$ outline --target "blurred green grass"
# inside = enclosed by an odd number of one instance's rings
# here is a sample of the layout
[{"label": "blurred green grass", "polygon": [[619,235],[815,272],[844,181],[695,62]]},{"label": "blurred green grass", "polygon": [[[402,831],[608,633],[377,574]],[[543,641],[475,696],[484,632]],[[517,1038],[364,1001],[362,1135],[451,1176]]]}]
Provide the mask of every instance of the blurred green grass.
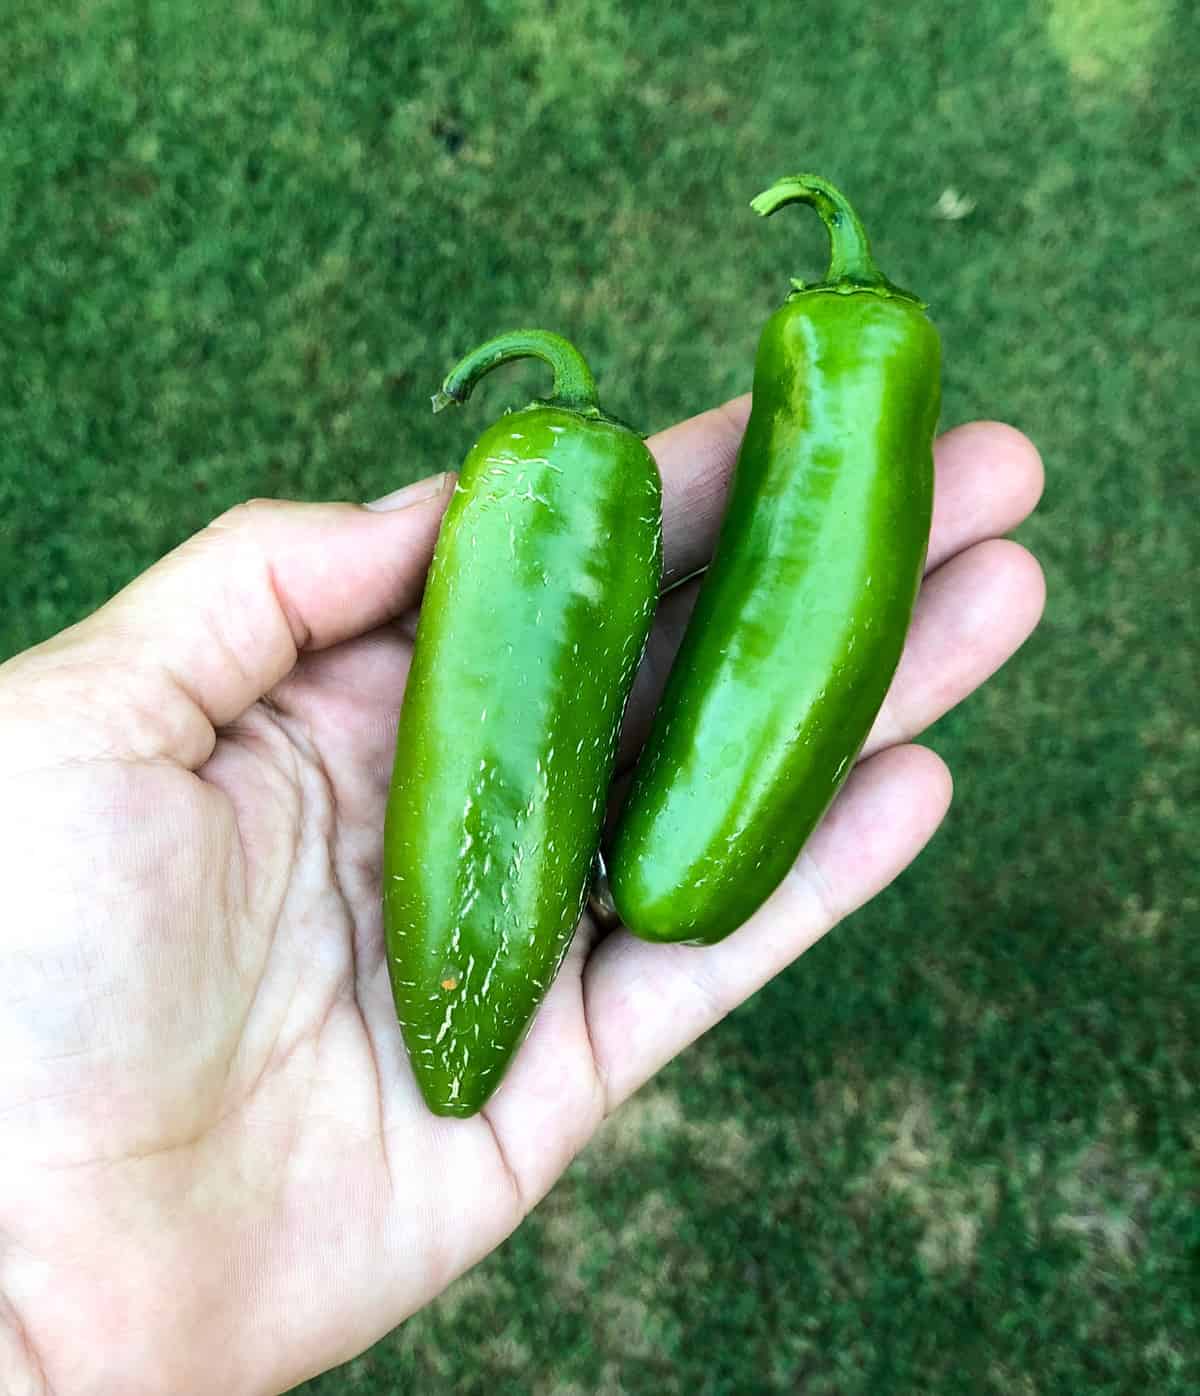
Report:
[{"label": "blurred green grass", "polygon": [[[1010,668],[931,734],[958,778],[951,821],[913,871],[671,1068],[618,1119],[512,1241],[427,1311],[310,1392],[980,1393],[1180,1393],[1200,1390],[1200,1134],[1196,1112],[1200,891],[1194,848],[1200,765],[1195,609],[1200,259],[1197,237],[1200,31],[1188,0],[982,0],[969,7],[842,0],[733,6],[618,7],[595,0],[369,0],[338,7],[297,0],[49,0],[37,7],[0,0],[0,656],[71,622],[221,509],[248,495],[369,498],[456,462],[484,419],[537,380],[519,369],[454,420],[430,417],[427,398],[456,354],[503,326],[544,323],[586,348],[611,409],[651,431],[747,388],[756,331],[794,273],[819,271],[824,246],[815,219],[753,220],[746,200],[777,174],[814,167],[842,183],[861,209],[888,275],[927,294],[946,343],[945,423],[999,416],[1031,433],[1049,467],[1046,502],[1021,535],[1047,566],[1050,604],[1041,632]],[[947,188],[974,206],[957,221],[935,215]]]}]

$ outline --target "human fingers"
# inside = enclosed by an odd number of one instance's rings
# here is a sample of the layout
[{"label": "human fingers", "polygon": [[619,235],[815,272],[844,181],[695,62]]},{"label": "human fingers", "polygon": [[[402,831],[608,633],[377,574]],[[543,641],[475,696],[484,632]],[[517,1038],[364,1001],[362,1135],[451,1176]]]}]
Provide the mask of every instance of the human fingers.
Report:
[{"label": "human fingers", "polygon": [[[369,630],[417,602],[454,477],[442,474],[371,507],[256,500],[229,511],[148,570],[88,619],[15,659],[0,672],[0,690],[21,690],[25,706],[49,708],[63,720],[38,723],[38,742],[62,755],[175,760],[195,769],[212,754],[216,728],[233,721],[289,673],[301,651],[322,649]],[[75,721],[76,707],[86,711],[87,723]]]},{"label": "human fingers", "polygon": [[857,767],[783,883],[743,927],[716,945],[702,947],[644,942],[623,931],[615,932],[596,945],[583,975],[587,1028],[608,1112],[634,1091],[652,1074],[794,960],[837,923],[884,888],[918,855],[941,821],[949,805],[952,787],[948,770],[934,752],[907,745],[884,751]]},{"label": "human fingers", "polygon": [[863,758],[889,746],[913,739],[980,686],[1015,653],[1035,629],[1045,604],[1045,582],[1040,566],[1028,551],[1009,539],[989,539],[953,556],[924,581],[898,669],[862,752]]},{"label": "human fingers", "polygon": [[[943,693],[957,695],[936,710],[926,705],[926,726],[996,670],[1025,640],[1039,617],[1045,590],[1036,566],[1026,553],[1002,551],[977,558],[968,570],[949,575],[968,590],[951,589],[944,578],[928,601],[922,592],[914,620],[917,661],[903,660],[896,682],[902,686],[891,711],[922,712],[922,704],[904,692],[922,682],[922,674],[941,674]],[[927,566],[930,571],[1020,523],[1038,502],[1044,478],[1037,450],[1021,433],[999,423],[974,423],[948,432],[935,446],[935,504]],[[627,764],[640,750],[694,605],[700,583],[692,581],[664,598],[635,684],[622,737],[621,760]],[[711,494],[711,478],[682,524],[693,531],[690,547],[696,544]],[[951,631],[962,637],[972,630],[970,646],[951,648]],[[960,623],[948,610],[955,598],[966,603]],[[709,478],[716,468],[709,456],[703,472]],[[904,730],[908,738],[923,729],[909,723]],[[970,589],[976,579],[984,584],[975,596]],[[936,669],[929,664],[937,654]]]},{"label": "human fingers", "polygon": [[[979,421],[952,428],[934,443],[935,497],[927,571],[979,540],[1011,531],[1034,509],[1043,488],[1044,470],[1037,449],[1021,432],[1000,422]],[[651,438],[648,443],[658,462],[663,483],[664,583],[668,587],[707,565],[725,504],[728,484],[749,413],[750,399],[748,394],[685,421]]]}]

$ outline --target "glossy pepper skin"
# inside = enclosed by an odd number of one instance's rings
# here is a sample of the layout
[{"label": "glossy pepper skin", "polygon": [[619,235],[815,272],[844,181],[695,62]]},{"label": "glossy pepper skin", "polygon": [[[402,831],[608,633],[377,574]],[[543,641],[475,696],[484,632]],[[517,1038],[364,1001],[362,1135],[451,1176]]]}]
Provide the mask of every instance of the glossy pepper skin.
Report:
[{"label": "glossy pepper skin", "polygon": [[824,282],[796,288],[764,328],[756,355],[752,412],[738,458],[718,542],[614,837],[608,869],[614,907],[630,930],[648,940],[712,943],[740,927],[781,882],[851,768],[881,705],[898,662],[923,569],[932,509],[932,440],[940,403],[940,342],[919,301],[885,281],[874,265],[861,225],[844,197],[825,180],[807,175],[780,181],[751,205],[764,216],[795,200],[815,206],[831,233],[832,265]]},{"label": "glossy pepper skin", "polygon": [[656,607],[662,567],[660,482],[655,462],[638,434],[600,412],[588,366],[568,342],[541,331],[517,331],[490,341],[465,357],[449,375],[434,408],[465,399],[480,376],[509,359],[536,355],[555,369],[554,396],[503,417],[485,431],[467,455],[439,536],[422,606],[401,714],[385,827],[383,902],[388,963],[395,1004],[415,1076],[429,1109],[439,1115],[468,1116],[478,1111],[501,1080],[568,948],[581,913],[601,830],[620,722]]}]

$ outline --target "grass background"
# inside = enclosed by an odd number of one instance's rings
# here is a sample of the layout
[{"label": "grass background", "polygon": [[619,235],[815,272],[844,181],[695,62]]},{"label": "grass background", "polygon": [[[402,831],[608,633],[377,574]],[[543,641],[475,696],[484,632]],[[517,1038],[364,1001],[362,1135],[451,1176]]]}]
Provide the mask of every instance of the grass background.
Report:
[{"label": "grass background", "polygon": [[[1016,662],[931,734],[958,777],[951,821],[913,871],[674,1065],[615,1120],[514,1240],[391,1337],[309,1393],[609,1393],[1190,1393],[1200,1389],[1200,1132],[1196,1111],[1200,888],[1194,844],[1200,764],[1196,661],[1200,32],[1190,0],[978,0],[966,6],[845,0],[633,7],[592,0],[290,0],[0,0],[0,656],[34,642],[82,614],[219,510],[248,495],[369,498],[457,461],[485,417],[538,381],[519,368],[467,413],[433,420],[427,397],[457,353],[503,326],[537,322],[586,348],[612,411],[654,430],[748,387],[755,333],[795,273],[819,271],[824,246],[816,219],[753,220],[746,200],[779,173],[814,167],[846,185],[892,278],[926,293],[945,340],[945,423],[1001,416],[1031,433],[1049,466],[1045,505],[1021,534],[1046,563],[1050,601],[1043,629]],[[934,216],[947,188],[975,203],[958,221]]]}]

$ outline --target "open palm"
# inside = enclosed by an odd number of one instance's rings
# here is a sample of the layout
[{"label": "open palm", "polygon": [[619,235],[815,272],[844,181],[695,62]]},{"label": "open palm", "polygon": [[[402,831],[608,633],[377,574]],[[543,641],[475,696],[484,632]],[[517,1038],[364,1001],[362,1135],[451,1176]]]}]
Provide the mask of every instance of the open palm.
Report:
[{"label": "open palm", "polygon": [[[466,1121],[433,1118],[414,1088],[390,999],[379,913],[380,835],[397,713],[410,653],[411,620],[452,479],[428,480],[388,508],[260,503],[232,511],[156,566],[89,620],[0,668],[0,853],[9,912],[0,931],[0,1380],[4,1392],[275,1393],[362,1350],[503,1240],[606,1116],[653,1072],[897,874],[931,836],[950,802],[950,777],[934,754],[907,743],[1005,661],[1035,625],[1044,596],[1038,566],[1018,545],[997,539],[1032,509],[1042,485],[1037,453],[1011,428],[975,423],[940,440],[930,567],[901,669],[859,766],[784,885],[743,930],[711,949],[650,945],[585,924],[508,1078],[482,1115]],[[686,576],[707,558],[748,405],[741,399],[651,440],[663,472],[668,578]],[[691,603],[691,583],[668,596],[628,716],[624,761],[634,753]]]}]

